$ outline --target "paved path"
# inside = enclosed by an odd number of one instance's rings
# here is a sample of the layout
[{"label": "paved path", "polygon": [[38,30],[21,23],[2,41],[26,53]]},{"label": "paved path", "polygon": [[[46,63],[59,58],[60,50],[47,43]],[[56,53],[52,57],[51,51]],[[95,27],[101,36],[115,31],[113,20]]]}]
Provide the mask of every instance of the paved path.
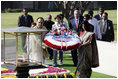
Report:
[{"label": "paved path", "polygon": [[93,71],[102,73],[114,76],[117,76],[117,43],[115,42],[110,42],[112,43],[107,42],[97,41],[98,49],[99,53],[99,57],[100,65],[98,68],[93,68]]}]

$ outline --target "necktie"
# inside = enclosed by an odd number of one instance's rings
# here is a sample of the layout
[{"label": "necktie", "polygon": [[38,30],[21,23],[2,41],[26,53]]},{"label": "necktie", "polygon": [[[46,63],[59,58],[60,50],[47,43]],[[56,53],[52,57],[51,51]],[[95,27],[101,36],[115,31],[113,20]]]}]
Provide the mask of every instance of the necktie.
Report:
[{"label": "necktie", "polygon": [[28,22],[27,15],[25,15],[25,20],[26,26],[28,26]]},{"label": "necktie", "polygon": [[76,18],[76,27],[78,30],[78,20]]},{"label": "necktie", "polygon": [[27,15],[25,15],[25,20],[27,23]]},{"label": "necktie", "polygon": [[103,25],[103,34],[105,32],[106,28],[106,20]]}]

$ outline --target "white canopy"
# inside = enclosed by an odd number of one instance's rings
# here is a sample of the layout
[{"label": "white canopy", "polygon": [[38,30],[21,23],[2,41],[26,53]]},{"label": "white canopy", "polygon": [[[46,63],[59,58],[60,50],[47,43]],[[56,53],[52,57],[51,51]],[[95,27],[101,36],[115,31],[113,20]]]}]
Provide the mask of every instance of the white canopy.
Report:
[{"label": "white canopy", "polygon": [[2,29],[3,32],[14,33],[29,33],[42,32],[47,32],[48,30],[43,29],[39,29],[26,27],[18,27],[14,28],[8,28]]}]

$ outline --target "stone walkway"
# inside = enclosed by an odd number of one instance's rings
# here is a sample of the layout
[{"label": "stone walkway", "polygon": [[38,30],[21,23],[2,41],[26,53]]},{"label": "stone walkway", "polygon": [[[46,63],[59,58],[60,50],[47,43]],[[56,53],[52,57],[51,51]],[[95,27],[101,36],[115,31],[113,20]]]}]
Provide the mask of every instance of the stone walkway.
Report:
[{"label": "stone walkway", "polygon": [[103,73],[108,75],[117,76],[117,42],[116,41],[114,42],[108,43],[110,42],[97,41],[98,48],[99,54],[99,58],[100,66],[98,68],[94,68],[92,69],[93,71]]}]

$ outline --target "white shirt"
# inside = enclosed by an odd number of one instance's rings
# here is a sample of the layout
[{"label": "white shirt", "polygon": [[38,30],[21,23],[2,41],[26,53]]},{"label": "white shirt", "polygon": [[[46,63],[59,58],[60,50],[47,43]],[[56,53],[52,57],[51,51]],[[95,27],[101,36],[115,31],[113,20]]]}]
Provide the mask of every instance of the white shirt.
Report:
[{"label": "white shirt", "polygon": [[99,39],[103,38],[101,36],[100,28],[98,24],[97,19],[93,18],[88,21],[88,22],[94,26],[94,33],[95,33],[97,38]]},{"label": "white shirt", "polygon": [[102,17],[99,13],[100,18],[102,18]]},{"label": "white shirt", "polygon": [[76,19],[75,18],[75,23],[76,25],[76,20],[78,21],[78,25],[79,23],[79,19],[80,18]]},{"label": "white shirt", "polygon": [[[56,21],[55,24],[52,25],[52,30],[59,29],[61,26],[61,22],[59,25]],[[63,21],[63,22],[64,27],[68,27],[67,26],[66,22]]]},{"label": "white shirt", "polygon": [[59,29],[60,27],[60,23],[59,25],[56,21],[55,24],[52,25],[52,30]]}]

